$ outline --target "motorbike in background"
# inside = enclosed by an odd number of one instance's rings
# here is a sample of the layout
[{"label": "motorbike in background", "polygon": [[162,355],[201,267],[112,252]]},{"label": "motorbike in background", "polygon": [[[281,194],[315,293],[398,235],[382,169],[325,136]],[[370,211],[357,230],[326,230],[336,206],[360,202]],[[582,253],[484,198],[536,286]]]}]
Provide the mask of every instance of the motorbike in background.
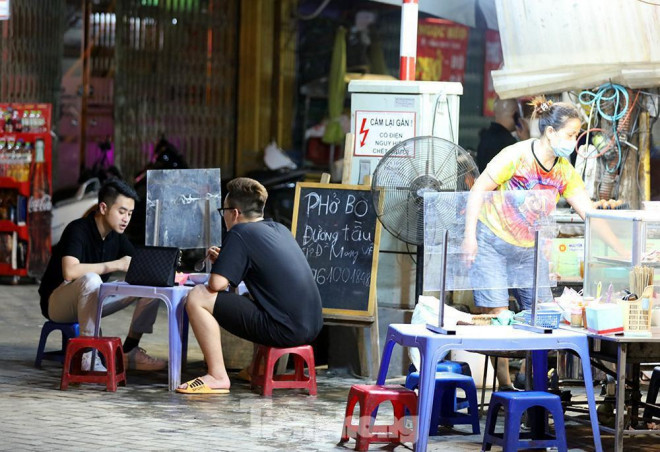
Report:
[{"label": "motorbike in background", "polygon": [[69,195],[70,191],[59,191],[54,194],[53,201],[51,227],[51,241],[52,245],[56,245],[60,239],[65,227],[72,221],[85,216],[96,208],[101,183],[99,179],[95,177],[86,181],[81,185],[77,189],[72,195]]},{"label": "motorbike in background", "polygon": [[[101,156],[90,169],[81,174],[79,186],[60,189],[53,194],[53,215],[51,235],[53,246],[58,242],[64,229],[69,222],[86,215],[96,208],[99,189],[106,178],[113,176],[122,177],[116,167],[107,165],[107,152],[112,148],[107,140],[99,144]],[[273,170],[262,169],[249,172],[246,176],[261,182],[269,193],[264,215],[290,228],[292,221],[296,183],[302,181],[306,174],[306,170],[287,167]],[[145,245],[146,198],[147,194],[147,170],[184,169],[190,168],[183,155],[164,137],[156,144],[152,161],[136,174],[133,181],[134,187],[141,200],[136,204],[132,219],[126,231],[127,236],[136,246]],[[226,195],[226,184],[229,180],[222,180],[222,193]]]}]

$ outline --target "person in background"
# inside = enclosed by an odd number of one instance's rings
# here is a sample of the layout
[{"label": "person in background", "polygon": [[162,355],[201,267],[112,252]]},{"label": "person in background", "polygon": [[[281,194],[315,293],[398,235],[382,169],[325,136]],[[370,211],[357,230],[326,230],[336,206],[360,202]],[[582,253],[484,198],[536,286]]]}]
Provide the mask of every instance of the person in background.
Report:
[{"label": "person in background", "polygon": [[[566,103],[554,103],[538,96],[531,103],[534,109],[533,117],[538,117],[541,137],[518,142],[506,147],[490,161],[471,189],[466,212],[465,238],[462,245],[464,256],[472,277],[496,279],[481,284],[481,287],[498,287],[502,289],[474,290],[475,305],[486,313],[497,314],[509,308],[509,292],[505,281],[507,268],[522,264],[522,269],[531,281],[534,273],[533,264],[533,253],[518,253],[534,246],[533,237],[530,243],[530,232],[512,220],[510,207],[494,201],[482,210],[484,193],[491,191],[528,190],[554,190],[556,203],[562,195],[582,219],[592,204],[579,173],[572,166],[569,159],[575,148],[581,124],[577,111],[573,105]],[[530,309],[534,296],[532,288],[517,288],[512,291],[522,309]],[[500,388],[511,389],[511,382],[508,370],[508,360],[500,359],[498,369]],[[540,296],[552,296],[546,288],[540,291]],[[518,259],[522,256],[526,261],[521,263]],[[521,267],[516,267],[516,271],[520,272]]]},{"label": "person in background", "polygon": [[[59,242],[54,248],[39,288],[42,314],[51,321],[62,323],[80,323],[80,336],[92,336],[95,330],[100,285],[109,279],[112,272],[126,272],[135,248],[123,234],[130,221],[138,196],[133,189],[120,179],[112,178],[106,181],[99,191],[97,210],[86,217],[72,221],[65,229]],[[123,345],[125,369],[152,371],[161,370],[167,366],[167,361],[149,356],[138,344],[143,333],[151,333],[157,315],[159,299],[140,299],[133,297],[110,296],[104,300],[103,317],[137,302],[127,337]],[[92,351],[82,354],[82,370],[106,371],[99,359],[92,364]]]},{"label": "person in background", "polygon": [[[289,230],[281,224],[262,217],[268,193],[262,184],[250,178],[237,178],[228,183],[226,197],[221,212],[228,231],[224,238],[221,253],[218,247],[210,247],[208,257],[214,262],[208,285],[197,285],[188,295],[186,306],[191,326],[203,352],[208,368],[207,374],[184,383],[177,388],[177,392],[189,394],[225,394],[229,392],[230,382],[225,366],[221,346],[220,327],[241,338],[266,346],[287,347],[308,344],[316,338],[323,325],[321,298],[308,263],[302,251]],[[225,291],[231,285],[235,287],[244,280],[252,298]]]},{"label": "person in background", "polygon": [[[483,173],[487,165],[493,157],[506,147],[516,143],[519,140],[527,140],[530,136],[528,123],[525,119],[520,117],[517,101],[513,99],[504,100],[497,98],[494,103],[494,120],[490,125],[488,129],[482,129],[479,134],[480,138],[477,150],[477,165],[480,173]],[[518,140],[512,134],[513,130],[517,134]]]}]

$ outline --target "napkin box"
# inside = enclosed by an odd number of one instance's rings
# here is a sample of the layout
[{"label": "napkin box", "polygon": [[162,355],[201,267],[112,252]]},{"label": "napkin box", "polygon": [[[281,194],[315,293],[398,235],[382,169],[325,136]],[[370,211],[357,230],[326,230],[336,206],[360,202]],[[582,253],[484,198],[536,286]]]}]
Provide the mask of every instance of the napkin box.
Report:
[{"label": "napkin box", "polygon": [[624,332],[623,321],[624,323],[622,307],[613,303],[605,303],[593,306],[589,306],[585,308],[587,324],[587,328],[590,332],[598,334],[609,334]]}]

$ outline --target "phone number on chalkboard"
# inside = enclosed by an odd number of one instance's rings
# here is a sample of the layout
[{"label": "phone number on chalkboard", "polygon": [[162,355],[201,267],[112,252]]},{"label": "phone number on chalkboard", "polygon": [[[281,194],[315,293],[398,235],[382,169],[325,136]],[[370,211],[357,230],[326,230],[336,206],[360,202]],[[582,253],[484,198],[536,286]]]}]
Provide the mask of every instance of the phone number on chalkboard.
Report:
[{"label": "phone number on chalkboard", "polygon": [[315,280],[318,285],[321,285],[340,282],[340,283],[353,284],[369,287],[371,282],[371,273],[356,269],[351,269],[344,267],[338,267],[330,266],[332,267],[313,268],[312,273]]}]

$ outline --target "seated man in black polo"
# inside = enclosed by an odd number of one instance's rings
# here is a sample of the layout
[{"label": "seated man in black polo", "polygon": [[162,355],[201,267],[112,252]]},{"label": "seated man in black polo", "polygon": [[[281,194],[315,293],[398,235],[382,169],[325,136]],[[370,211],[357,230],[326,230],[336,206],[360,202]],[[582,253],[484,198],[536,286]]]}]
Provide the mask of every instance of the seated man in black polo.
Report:
[{"label": "seated man in black polo", "polygon": [[[208,374],[178,386],[177,393],[208,393],[223,394],[229,392],[230,382],[223,360],[219,325],[235,335],[258,344],[279,347],[287,347],[308,344],[316,338],[323,325],[321,299],[310,268],[299,246],[288,229],[272,220],[263,220],[263,210],[268,194],[259,182],[247,178],[238,178],[229,182],[222,212],[228,231],[224,238],[222,252],[216,247],[209,248],[209,256],[214,262],[208,285],[198,285],[189,293],[186,307],[191,324],[208,366]],[[226,291],[229,285],[237,286],[243,280],[254,300]]]},{"label": "seated man in black polo", "polygon": [[[135,248],[123,234],[130,221],[138,195],[130,186],[118,179],[109,179],[99,191],[97,210],[86,217],[72,221],[65,229],[59,242],[55,247],[39,288],[42,314],[52,321],[62,323],[79,323],[81,336],[92,336],[95,329],[99,289],[102,283],[107,281],[112,272],[126,272]],[[146,370],[161,370],[167,366],[166,361],[149,356],[138,344],[143,333],[151,333],[156,319],[159,301],[155,299],[140,299],[133,297],[110,296],[104,301],[103,316],[113,313],[137,301],[131,325],[123,347],[125,354],[125,369]],[[92,352],[83,354],[82,370],[92,370]],[[93,369],[97,371],[106,371],[100,360],[96,360]]]}]

